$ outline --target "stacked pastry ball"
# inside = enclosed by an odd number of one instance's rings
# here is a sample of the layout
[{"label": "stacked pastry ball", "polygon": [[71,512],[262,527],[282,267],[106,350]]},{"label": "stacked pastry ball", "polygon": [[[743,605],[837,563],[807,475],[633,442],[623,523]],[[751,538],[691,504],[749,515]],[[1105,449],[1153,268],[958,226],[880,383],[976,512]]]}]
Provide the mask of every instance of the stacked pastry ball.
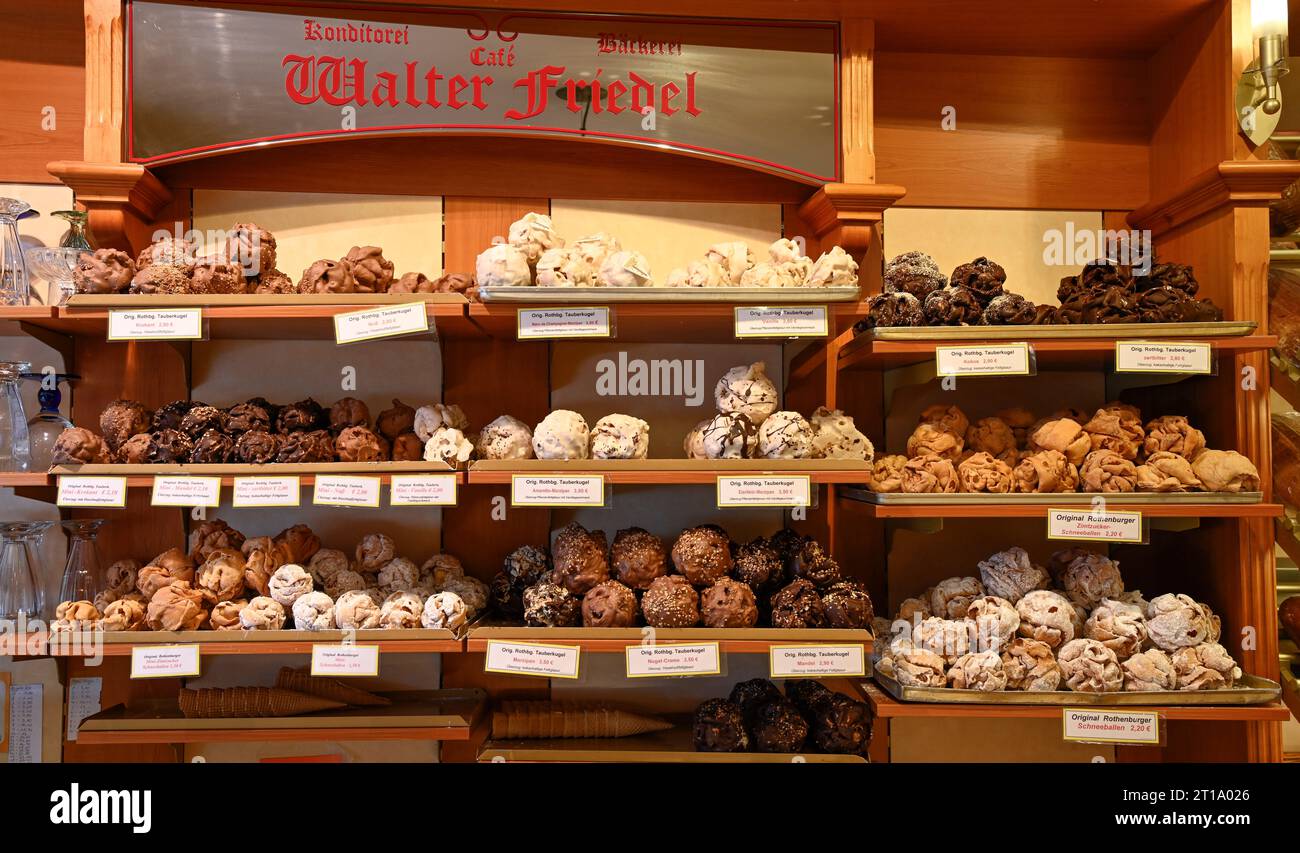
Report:
[{"label": "stacked pastry ball", "polygon": [[[603,231],[568,242],[556,233],[549,216],[531,211],[510,225],[507,239],[500,239],[476,258],[476,279],[482,286],[597,287],[655,287],[647,259],[636,251],[624,250],[617,239]],[[669,274],[668,287],[823,287],[857,284],[857,263],[838,245],[815,261],[803,255],[795,241],[781,239],[769,246],[769,260],[756,264],[748,245],[742,241],[720,243],[710,247],[703,258]]]},{"label": "stacked pastry ball", "polygon": [[290,626],[301,630],[443,628],[458,631],[487,607],[488,585],[466,574],[456,556],[436,553],[420,565],[397,554],[393,540],[385,534],[366,534],[351,553],[322,547],[321,540],[305,525],[295,525],[275,535],[248,538],[221,520],[204,522],[191,532],[188,552],[173,547],[142,567],[133,559],[118,560],[108,570],[108,588],[93,600],[60,603],[52,632],[101,629],[109,631],[158,630],[278,630]]},{"label": "stacked pastry ball", "polygon": [[1057,292],[1059,305],[1033,304],[1019,294],[1005,290],[1006,270],[984,256],[955,268],[949,278],[945,276],[931,257],[921,252],[908,252],[889,261],[884,268],[883,292],[867,300],[867,316],[854,326],[859,333],[882,327],[1094,324],[1222,321],[1223,313],[1212,301],[1195,299],[1199,286],[1189,265],[1156,263],[1147,275],[1134,275],[1132,269],[1111,261],[1098,261],[1085,265],[1080,275],[1062,278]]},{"label": "stacked pastry ball", "polygon": [[1041,419],[1023,408],[1008,409],[973,422],[956,406],[933,405],[924,410],[906,445],[906,453],[876,457],[869,485],[876,492],[935,493],[974,492],[1000,493],[1105,492],[1183,492],[1187,491],[1250,492],[1259,490],[1259,473],[1249,459],[1234,451],[1206,449],[1205,435],[1183,416],[1160,416],[1145,422],[1137,407],[1113,401],[1089,415],[1077,409],[1063,409]]},{"label": "stacked pastry ball", "polygon": [[685,438],[684,447],[687,457],[694,459],[740,459],[747,458],[792,459],[818,458],[863,460],[869,462],[874,458],[874,447],[868,438],[856,428],[854,420],[839,410],[817,408],[810,421],[795,411],[779,410],[779,395],[775,385],[765,372],[765,363],[758,362],[729,369],[715,386],[714,398],[719,414],[699,422]]},{"label": "stacked pastry ball", "polygon": [[746,628],[765,623],[778,628],[867,628],[873,616],[871,601],[861,584],[843,577],[838,564],[816,541],[785,528],[773,536],[738,545],[715,524],[685,529],[668,548],[662,539],[641,528],[620,529],[610,544],[602,530],[590,531],[573,522],[558,533],[551,552],[527,545],[508,555],[502,571],[491,581],[492,603],[503,615],[538,627],[632,627],[641,624],[663,628]]},{"label": "stacked pastry ball", "polygon": [[1103,554],[1075,547],[1054,553],[1046,569],[1033,563],[1024,549],[1014,546],[979,563],[980,577],[951,577],[901,604],[894,623],[877,620],[877,644],[873,652],[876,670],[904,685],[988,691],[1071,691],[1088,692],[1201,690],[1232,687],[1243,675],[1230,654],[1220,643],[1220,619],[1209,606],[1183,594],[1164,594],[1147,601],[1138,590],[1126,591],[1118,564]]},{"label": "stacked pastry ball", "polygon": [[693,741],[696,751],[731,752],[853,754],[865,754],[871,738],[873,715],[868,704],[830,690],[815,680],[790,681],[784,695],[773,682],[759,678],[737,683],[727,699],[710,699],[698,706],[693,719]]}]

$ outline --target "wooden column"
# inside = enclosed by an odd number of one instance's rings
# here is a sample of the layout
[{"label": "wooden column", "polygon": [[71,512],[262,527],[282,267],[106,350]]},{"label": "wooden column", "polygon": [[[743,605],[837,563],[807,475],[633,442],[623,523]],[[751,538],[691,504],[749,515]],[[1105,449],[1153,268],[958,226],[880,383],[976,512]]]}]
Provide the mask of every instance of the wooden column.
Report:
[{"label": "wooden column", "polygon": [[125,79],[123,3],[119,0],[84,0],[86,81],[84,144],[83,159],[93,162],[121,162],[123,158],[123,128]]}]

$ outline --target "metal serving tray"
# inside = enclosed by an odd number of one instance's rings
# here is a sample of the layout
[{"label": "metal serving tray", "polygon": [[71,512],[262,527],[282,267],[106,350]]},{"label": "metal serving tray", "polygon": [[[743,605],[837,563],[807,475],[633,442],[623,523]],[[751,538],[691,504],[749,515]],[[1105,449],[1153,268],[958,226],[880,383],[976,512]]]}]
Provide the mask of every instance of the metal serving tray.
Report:
[{"label": "metal serving tray", "polygon": [[1012,340],[1127,339],[1230,337],[1249,335],[1257,329],[1256,321],[1222,321],[1218,322],[1128,323],[1112,324],[902,327],[881,327],[864,331],[857,337],[886,341],[927,342]]},{"label": "metal serving tray", "polygon": [[1253,504],[1262,502],[1262,492],[1110,492],[1100,493],[1078,492],[1054,493],[900,493],[877,493],[865,488],[845,488],[840,494],[851,499],[879,505],[898,506],[971,505],[1001,504],[1043,506],[1090,506],[1098,498],[1115,505],[1169,504]]},{"label": "metal serving tray", "polygon": [[984,691],[944,688],[926,688],[902,685],[894,679],[876,671],[872,676],[878,685],[898,701],[953,704],[1080,706],[1213,706],[1263,704],[1275,700],[1282,690],[1278,683],[1258,676],[1246,675],[1233,688],[1193,691],[1144,691],[1101,693],[1065,691],[1038,692],[1022,691]]}]

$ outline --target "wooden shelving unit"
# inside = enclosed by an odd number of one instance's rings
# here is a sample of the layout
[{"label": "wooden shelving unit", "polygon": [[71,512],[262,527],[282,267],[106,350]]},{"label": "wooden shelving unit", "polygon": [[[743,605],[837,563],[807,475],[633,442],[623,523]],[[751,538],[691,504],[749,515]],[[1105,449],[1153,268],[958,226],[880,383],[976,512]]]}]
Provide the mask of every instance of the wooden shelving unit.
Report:
[{"label": "wooden shelving unit", "polygon": [[547,762],[717,764],[775,764],[808,763],[862,764],[867,760],[861,756],[846,755],[763,753],[752,752],[732,753],[698,752],[693,749],[689,719],[679,720],[674,728],[659,732],[620,738],[487,740],[478,756],[479,762]]},{"label": "wooden shelving unit", "polygon": [[[722,654],[769,654],[771,647],[785,645],[863,645],[865,655],[870,653],[873,640],[869,630],[751,628],[747,629],[716,629],[702,628],[670,629],[654,629],[653,642],[657,645],[666,645],[717,642]],[[466,652],[485,652],[490,641],[533,643],[575,646],[588,653],[622,653],[626,648],[645,644],[648,635],[640,628],[543,628],[497,625],[485,625],[471,630],[466,642]]]},{"label": "wooden shelving unit", "polygon": [[15,485],[53,485],[60,476],[92,476],[125,477],[128,488],[152,488],[155,477],[168,476],[220,477],[224,486],[230,486],[238,477],[298,477],[300,486],[314,486],[317,476],[372,476],[380,478],[382,485],[390,485],[393,476],[425,474],[454,474],[461,485],[466,482],[465,471],[456,471],[442,462],[397,462],[351,463],[328,463],[213,464],[159,465],[95,464],[75,466],[55,466],[49,475],[17,475],[27,479]]},{"label": "wooden shelving unit", "polygon": [[813,484],[864,482],[869,472],[864,464],[837,460],[711,460],[652,459],[648,460],[580,460],[560,462],[546,460],[480,461],[471,463],[468,478],[470,485],[511,483],[515,476],[545,476],[552,475],[581,476],[596,475],[604,477],[606,484],[679,484],[712,485],[722,476],[808,476]]},{"label": "wooden shelving unit", "polygon": [[249,632],[212,630],[177,632],[104,632],[102,636],[86,635],[74,638],[55,636],[51,644],[49,635],[44,632],[17,636],[14,648],[57,657],[88,657],[98,653],[107,656],[130,656],[137,647],[198,644],[201,656],[254,655],[310,655],[315,645],[335,645],[345,642],[378,646],[381,654],[432,654],[459,653],[465,649],[465,641],[447,630],[411,629],[407,630],[361,630],[353,632],[331,631],[311,632],[290,630]]}]

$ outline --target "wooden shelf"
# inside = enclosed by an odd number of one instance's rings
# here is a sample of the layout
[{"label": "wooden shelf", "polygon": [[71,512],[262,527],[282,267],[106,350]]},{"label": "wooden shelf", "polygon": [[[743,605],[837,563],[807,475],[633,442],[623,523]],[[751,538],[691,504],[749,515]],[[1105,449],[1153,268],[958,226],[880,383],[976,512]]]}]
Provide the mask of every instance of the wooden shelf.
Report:
[{"label": "wooden shelf", "polygon": [[94,464],[78,466],[55,466],[44,483],[34,481],[23,485],[54,485],[58,476],[126,476],[128,488],[151,488],[156,476],[220,476],[223,486],[231,486],[237,477],[299,477],[301,487],[313,485],[317,476],[379,476],[384,485],[390,484],[392,475],[434,474],[455,474],[460,485],[466,482],[465,471],[455,471],[442,462],[397,462],[351,463],[329,463],[213,464],[160,464],[156,465]]},{"label": "wooden shelf", "polygon": [[713,485],[720,476],[808,475],[814,484],[837,483],[863,483],[869,471],[864,462],[855,464],[842,460],[719,460],[651,459],[647,460],[484,460],[470,463],[469,484],[509,484],[516,475],[541,476],[604,476],[606,484],[635,484],[658,485],[678,484]]},{"label": "wooden shelf", "polygon": [[1281,673],[1282,695],[1282,701],[1295,719],[1300,720],[1300,682],[1287,666],[1284,666]]},{"label": "wooden shelf", "polygon": [[[949,718],[1042,719],[1061,719],[1062,706],[1020,705],[990,705],[901,702],[890,696],[873,682],[859,682],[859,690],[879,718]],[[1288,717],[1288,710],[1279,700],[1268,704],[1237,706],[1117,706],[1105,710],[1128,711],[1158,711],[1168,720],[1273,721],[1285,721]]]},{"label": "wooden shelf", "polygon": [[6,473],[0,474],[0,487],[19,488],[38,488],[52,485],[52,479],[50,475],[38,472],[25,472],[21,473]]},{"label": "wooden shelf", "polygon": [[[292,630],[264,631],[223,631],[205,630],[180,632],[128,631],[74,636],[60,634],[52,645],[46,632],[36,632],[0,640],[0,650],[58,657],[129,656],[136,647],[182,644],[198,644],[201,656],[311,654],[313,646],[320,644],[338,644],[345,638],[342,631],[309,632]],[[349,637],[361,645],[377,645],[381,654],[410,654],[459,653],[464,651],[464,640],[445,630],[428,629],[388,630],[374,629],[351,632]]]},{"label": "wooden shelf", "polygon": [[[815,644],[819,645],[862,644],[865,655],[870,653],[873,639],[869,631],[846,629],[789,629],[767,628],[728,629],[692,628],[677,629],[659,628],[654,630],[654,643],[662,645],[718,642],[721,653],[768,654],[772,646]],[[642,628],[548,628],[496,625],[485,625],[471,629],[466,644],[467,652],[485,652],[489,641],[508,641],[576,646],[589,653],[622,653],[625,648],[642,645],[645,641]]]}]

